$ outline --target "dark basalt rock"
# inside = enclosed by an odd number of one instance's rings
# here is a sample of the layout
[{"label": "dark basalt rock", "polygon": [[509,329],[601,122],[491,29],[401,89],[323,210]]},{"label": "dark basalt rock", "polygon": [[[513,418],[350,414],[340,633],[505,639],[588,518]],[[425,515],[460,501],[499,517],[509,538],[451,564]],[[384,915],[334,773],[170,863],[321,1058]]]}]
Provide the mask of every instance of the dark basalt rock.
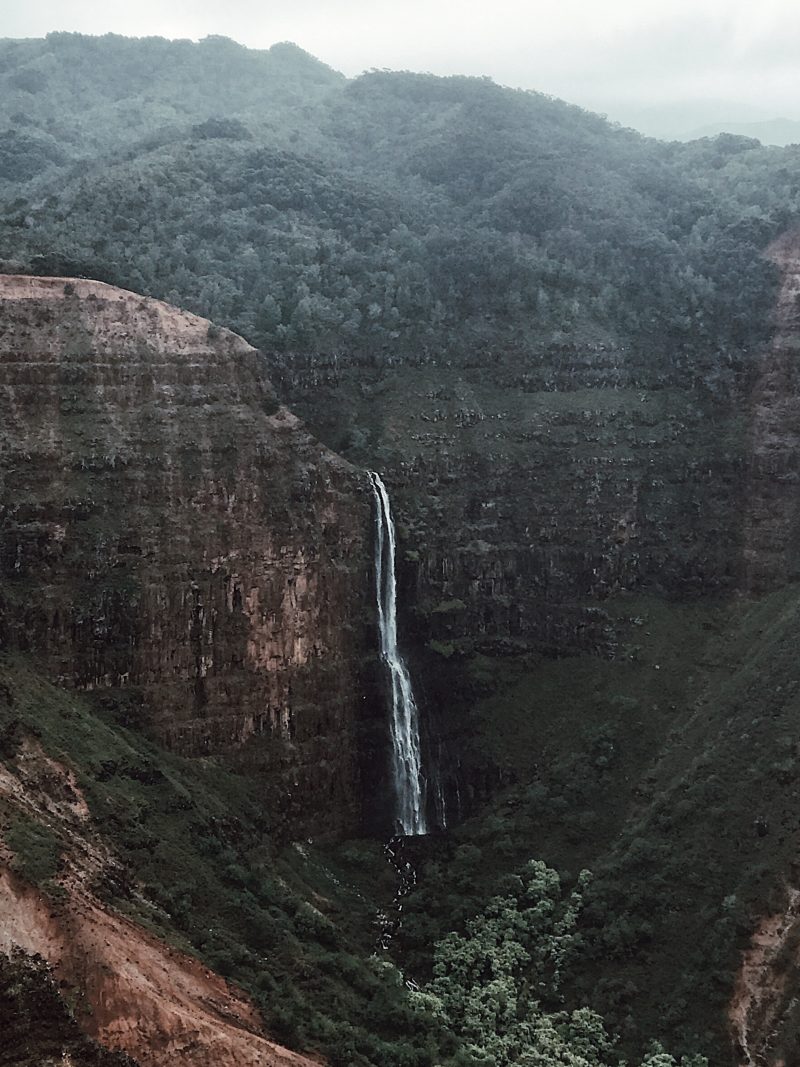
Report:
[{"label": "dark basalt rock", "polygon": [[371,513],[363,474],[319,444],[291,412],[279,405],[265,375],[263,357],[239,337],[167,305],[91,281],[9,276],[0,279],[0,633],[5,647],[33,652],[64,685],[120,697],[124,714],[174,749],[189,756],[224,754],[264,778],[264,808],[273,825],[317,835],[357,829],[362,819],[361,743],[372,715],[382,720],[385,712],[372,680]]}]

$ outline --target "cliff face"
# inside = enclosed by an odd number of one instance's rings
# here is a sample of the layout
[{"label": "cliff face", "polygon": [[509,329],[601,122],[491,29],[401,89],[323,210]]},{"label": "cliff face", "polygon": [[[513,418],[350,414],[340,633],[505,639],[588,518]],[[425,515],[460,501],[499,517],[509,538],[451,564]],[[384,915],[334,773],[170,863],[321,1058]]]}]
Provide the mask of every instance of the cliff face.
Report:
[{"label": "cliff face", "polygon": [[[325,441],[381,468],[393,495],[398,523],[405,633],[413,633],[420,690],[443,752],[468,748],[463,712],[483,683],[466,679],[474,651],[498,657],[532,651],[558,656],[586,652],[613,658],[631,638],[626,613],[607,609],[617,595],[644,592],[681,599],[772,589],[797,576],[800,559],[800,513],[795,492],[800,451],[800,389],[796,367],[800,241],[795,233],[774,244],[767,254],[783,274],[773,340],[762,352],[724,350],[693,353],[670,347],[669,338],[654,337],[652,348],[627,346],[615,337],[587,336],[525,352],[497,349],[454,361],[444,352],[422,356],[414,366],[385,352],[371,360],[335,353],[327,359],[288,354],[278,370],[282,394]],[[461,797],[486,786],[461,780]]]},{"label": "cliff face", "polygon": [[610,595],[646,587],[689,595],[735,587],[741,572],[741,510],[747,455],[746,366],[718,353],[708,358],[708,367],[684,366],[679,353],[631,351],[611,342],[585,342],[544,348],[535,358],[512,352],[481,353],[471,365],[453,366],[442,356],[419,366],[364,367],[339,356],[322,367],[299,357],[288,358],[280,374],[285,397],[329,443],[347,442],[348,417],[368,437],[362,448],[381,453],[403,531],[401,549],[407,554],[404,584],[415,605],[420,636],[437,641],[499,647],[518,640],[548,652],[608,650],[614,639],[597,605]]},{"label": "cliff face", "polygon": [[294,416],[277,402],[258,353],[242,339],[164,304],[91,281],[6,276],[0,280],[0,634],[3,645],[39,654],[50,674],[81,690],[125,690],[130,715],[173,748],[190,756],[226,752],[265,774],[269,815],[314,825],[315,834],[353,828],[360,818],[357,734],[366,709],[360,664],[369,641],[371,504],[362,475],[316,442]]},{"label": "cliff face", "polygon": [[454,362],[445,352],[425,355],[415,366],[384,353],[368,360],[337,353],[326,357],[285,354],[278,371],[283,396],[325,440],[373,463],[378,454],[397,502],[407,560],[403,576],[422,639],[498,647],[518,640],[547,652],[613,650],[615,638],[601,602],[616,593],[645,589],[679,596],[772,589],[800,575],[800,510],[795,489],[800,478],[800,380],[797,368],[800,285],[800,232],[792,229],[764,252],[781,276],[771,342],[761,350],[685,352],[656,336],[651,347],[631,347],[612,337],[587,336],[525,352],[497,349]]},{"label": "cliff face", "polygon": [[775,331],[771,345],[761,355],[751,399],[749,464],[744,548],[748,589],[758,592],[779,586],[800,576],[800,500],[796,491],[800,477],[800,379],[797,356],[800,345],[800,232],[794,230],[770,245],[767,254],[781,271],[782,283],[775,311]]}]

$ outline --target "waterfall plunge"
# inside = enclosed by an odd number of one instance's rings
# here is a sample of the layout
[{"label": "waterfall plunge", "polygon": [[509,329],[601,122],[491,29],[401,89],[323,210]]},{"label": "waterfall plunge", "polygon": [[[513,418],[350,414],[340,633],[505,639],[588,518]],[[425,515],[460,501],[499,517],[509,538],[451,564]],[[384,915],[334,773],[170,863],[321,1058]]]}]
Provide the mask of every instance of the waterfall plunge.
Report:
[{"label": "waterfall plunge", "polygon": [[422,775],[418,715],[409,673],[397,644],[395,552],[396,548],[395,530],[387,491],[380,475],[368,471],[376,508],[375,569],[376,573],[376,593],[382,660],[386,666],[390,681],[392,762],[396,801],[396,818],[401,834],[418,835],[427,833],[425,810],[425,783]]}]

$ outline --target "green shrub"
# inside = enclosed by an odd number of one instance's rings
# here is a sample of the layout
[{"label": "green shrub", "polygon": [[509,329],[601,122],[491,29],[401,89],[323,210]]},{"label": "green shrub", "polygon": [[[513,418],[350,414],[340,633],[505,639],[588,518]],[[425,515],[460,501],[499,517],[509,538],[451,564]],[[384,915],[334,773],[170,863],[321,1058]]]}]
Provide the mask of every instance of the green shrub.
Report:
[{"label": "green shrub", "polygon": [[38,886],[45,886],[58,872],[62,848],[60,839],[48,828],[29,816],[21,813],[13,816],[5,836],[6,843],[14,854],[13,866],[16,871],[29,881]]}]

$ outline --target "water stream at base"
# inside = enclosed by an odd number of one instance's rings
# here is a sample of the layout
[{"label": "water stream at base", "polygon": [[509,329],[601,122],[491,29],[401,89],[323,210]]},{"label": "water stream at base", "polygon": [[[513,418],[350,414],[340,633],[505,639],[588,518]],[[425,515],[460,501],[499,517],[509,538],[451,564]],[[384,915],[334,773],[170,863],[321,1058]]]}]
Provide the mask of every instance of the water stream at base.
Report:
[{"label": "water stream at base", "polygon": [[402,922],[403,900],[417,885],[417,876],[415,866],[405,857],[404,846],[405,838],[399,835],[392,838],[383,848],[384,855],[394,870],[397,880],[397,888],[389,911],[378,911],[377,920],[379,934],[376,947],[383,951],[388,951],[394,938],[398,931]]}]

